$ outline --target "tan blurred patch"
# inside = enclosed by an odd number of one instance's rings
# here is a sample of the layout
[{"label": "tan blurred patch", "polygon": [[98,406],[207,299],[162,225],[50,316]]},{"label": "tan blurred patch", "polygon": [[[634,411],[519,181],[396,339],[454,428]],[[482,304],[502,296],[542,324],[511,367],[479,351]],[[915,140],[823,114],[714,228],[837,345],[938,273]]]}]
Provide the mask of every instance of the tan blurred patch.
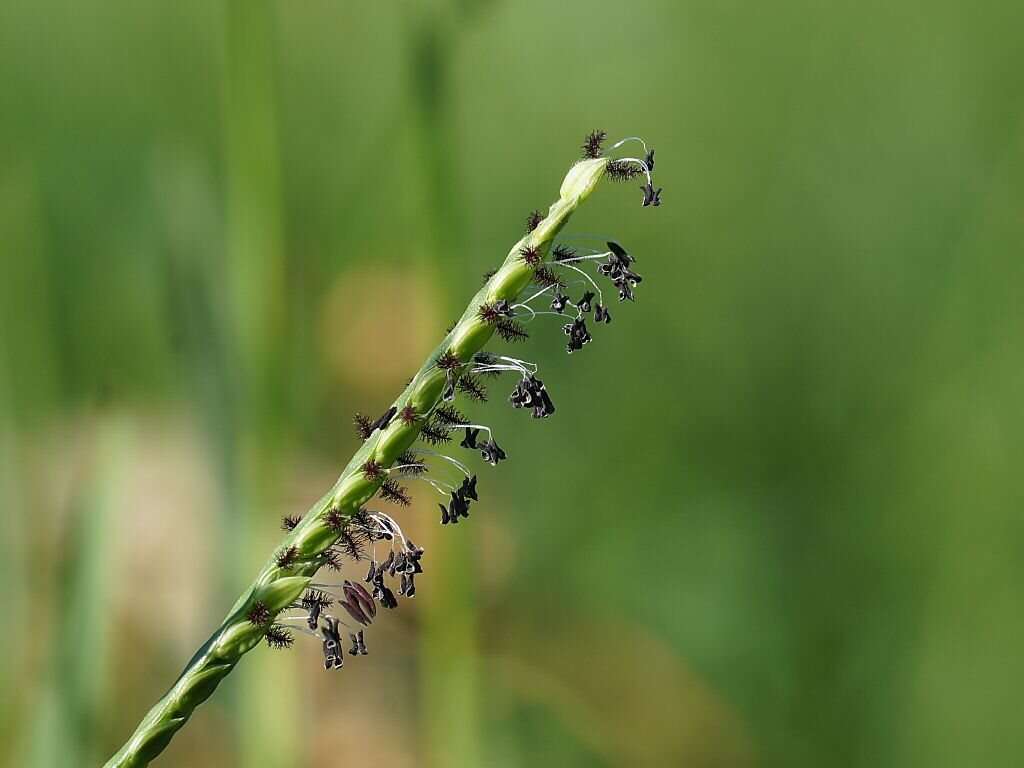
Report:
[{"label": "tan blurred patch", "polygon": [[423,272],[386,266],[358,266],[341,273],[331,286],[323,303],[320,318],[320,349],[333,379],[368,390],[392,386],[397,381],[403,381],[415,372],[440,335],[445,325],[437,312],[437,296],[432,282]]},{"label": "tan blurred patch", "polygon": [[[138,633],[152,643],[168,638],[185,653],[203,633],[207,619],[206,602],[211,595],[210,550],[215,532],[216,491],[205,443],[193,422],[184,415],[137,418],[130,464],[111,512],[117,528],[117,558],[120,567],[115,597],[118,615],[142,624]],[[139,606],[160,607],[156,612]]]},{"label": "tan blurred patch", "polygon": [[696,768],[747,766],[754,764],[749,742],[737,718],[665,643],[646,630],[627,624],[573,621],[561,627],[508,628],[496,635],[495,655],[490,661],[500,681],[516,695],[550,709],[577,738],[612,764],[626,766],[690,766]]},{"label": "tan blurred patch", "polygon": [[481,592],[492,594],[499,593],[516,571],[518,560],[519,540],[503,522],[508,517],[500,506],[503,500],[489,496],[487,513],[478,515],[475,521],[479,527],[478,547],[479,553],[477,560],[479,566],[477,576]]}]

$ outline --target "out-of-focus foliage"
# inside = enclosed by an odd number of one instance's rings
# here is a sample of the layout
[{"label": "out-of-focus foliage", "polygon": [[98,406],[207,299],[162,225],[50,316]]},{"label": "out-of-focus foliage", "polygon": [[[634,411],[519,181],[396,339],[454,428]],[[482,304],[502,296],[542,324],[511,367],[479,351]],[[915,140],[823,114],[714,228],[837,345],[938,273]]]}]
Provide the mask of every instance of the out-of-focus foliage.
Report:
[{"label": "out-of-focus foliage", "polygon": [[0,4],[0,557],[5,630],[0,636],[0,765],[94,766],[109,756],[166,687],[273,545],[280,515],[301,511],[327,487],[354,447],[349,414],[382,410],[536,208],[548,205],[585,132],[641,133],[657,147],[663,207],[642,211],[633,186],[600,190],[573,228],[614,236],[638,255],[643,288],[584,352],[566,358],[558,325],[536,322],[526,355],[539,360],[559,413],[536,424],[502,402],[468,409],[496,426],[511,459],[498,470],[481,467],[482,500],[468,525],[441,532],[428,494],[401,518],[430,551],[415,608],[390,615],[371,636],[371,657],[325,676],[313,641],[290,654],[252,653],[174,742],[159,765],[324,766],[366,761],[381,766],[1016,766],[1024,756],[1018,709],[1024,627],[1017,587],[1024,577],[1023,471],[1024,9],[1019,2],[722,2],[353,2],[10,0]]}]

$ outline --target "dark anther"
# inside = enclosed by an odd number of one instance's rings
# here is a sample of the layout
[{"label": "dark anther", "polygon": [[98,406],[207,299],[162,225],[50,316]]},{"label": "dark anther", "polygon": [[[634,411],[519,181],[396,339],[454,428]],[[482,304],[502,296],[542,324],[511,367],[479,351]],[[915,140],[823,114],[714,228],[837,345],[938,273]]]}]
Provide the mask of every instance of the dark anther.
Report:
[{"label": "dark anther", "polygon": [[477,448],[477,438],[480,432],[480,428],[465,427],[465,436],[460,443],[461,447],[473,449]]},{"label": "dark anther", "polygon": [[651,149],[646,152],[643,162],[647,168],[648,172],[653,172],[655,167],[655,149]]},{"label": "dark anther", "polygon": [[342,643],[339,630],[339,621],[333,617],[326,617],[325,624],[320,628],[323,639],[322,643],[324,658],[324,665],[326,670],[341,669],[344,664],[342,649]]},{"label": "dark anther", "polygon": [[376,615],[376,606],[369,592],[360,583],[347,580],[344,583],[343,590],[348,601],[353,605],[358,606],[363,614],[368,617],[371,622]]},{"label": "dark anther", "polygon": [[533,389],[528,378],[523,378],[517,384],[510,396],[510,401],[515,408],[532,407],[535,398]]},{"label": "dark anther", "polygon": [[487,462],[493,466],[498,464],[498,462],[507,458],[506,454],[492,438],[480,446],[481,455]]},{"label": "dark anther", "polygon": [[605,306],[599,303],[595,305],[594,319],[597,324],[603,322],[608,325],[611,321],[611,315]]},{"label": "dark anther", "polygon": [[370,425],[371,427],[371,435],[374,430],[378,429],[383,430],[388,426],[397,412],[397,406],[391,406],[386,412]]},{"label": "dark anther", "polygon": [[620,301],[628,300],[634,300],[632,289],[642,281],[642,277],[628,268],[635,259],[616,243],[608,241],[608,246],[611,252],[607,260],[598,266],[598,271],[611,279],[618,291]]},{"label": "dark anther", "polygon": [[455,516],[468,517],[468,503],[462,494],[460,490],[455,490],[451,492],[451,497],[449,505],[451,515]]},{"label": "dark anther", "polygon": [[371,560],[369,568],[366,575],[364,577],[363,581],[367,583],[372,582],[376,573],[377,563],[373,560]]},{"label": "dark anther", "polygon": [[388,609],[394,609],[399,604],[392,590],[385,585],[381,585],[381,596],[379,600],[382,606]]},{"label": "dark anther", "polygon": [[398,573],[405,572],[406,555],[404,550],[399,551],[389,570],[390,575],[393,577]]},{"label": "dark anther", "polygon": [[663,189],[663,188],[654,189],[652,183],[650,181],[642,188],[644,195],[642,207],[654,206],[655,207],[660,206],[660,195]]},{"label": "dark anther", "polygon": [[316,631],[316,626],[319,622],[319,613],[322,609],[320,604],[315,602],[309,604],[309,615],[306,619],[306,624],[309,625],[309,629]]},{"label": "dark anther", "polygon": [[420,562],[425,550],[421,547],[416,546],[411,539],[407,539],[406,543],[407,553],[407,572],[414,574],[424,572]]},{"label": "dark anther", "polygon": [[636,260],[615,243],[609,242],[609,246],[612,250],[606,261],[599,265],[598,269],[601,274],[610,277],[613,281],[622,278],[627,279],[635,285],[643,280],[639,275],[631,271],[629,267]]},{"label": "dark anther", "polygon": [[627,266],[635,260],[621,245],[613,241],[607,241],[606,244],[618,263],[619,263],[623,266]]},{"label": "dark anther", "polygon": [[300,515],[288,515],[282,518],[281,529],[285,531],[293,531],[303,519]]},{"label": "dark anther", "polygon": [[554,414],[555,410],[553,403],[548,394],[546,389],[541,385],[540,395],[541,399],[541,403],[533,407],[533,418],[546,418]]},{"label": "dark anther", "polygon": [[560,292],[556,292],[550,305],[553,310],[559,313],[563,313],[570,297]]},{"label": "dark anther", "polygon": [[404,595],[408,598],[414,598],[416,590],[413,573],[409,573],[402,576],[404,580],[406,580]]},{"label": "dark anther", "polygon": [[477,477],[474,475],[470,478],[464,478],[460,490],[466,498],[476,501],[479,500],[476,489]]},{"label": "dark anther", "polygon": [[567,345],[567,350],[570,354],[574,351],[582,349],[583,345],[588,343],[593,339],[586,328],[584,317],[579,317],[571,323],[563,326],[564,333],[569,336],[569,341]]},{"label": "dark anther", "polygon": [[398,593],[401,596],[406,596],[409,583],[409,577],[407,574],[403,573],[400,580],[400,587]]},{"label": "dark anther", "polygon": [[582,312],[589,312],[591,309],[591,303],[595,295],[594,292],[586,291],[577,303],[578,309]]},{"label": "dark anther", "polygon": [[541,380],[531,375],[528,379],[533,402],[529,406],[533,408],[533,417],[538,418],[546,417],[554,413],[554,407],[547,393],[546,388]]},{"label": "dark anther", "polygon": [[441,525],[447,525],[451,520],[447,507],[443,504],[439,503],[439,505],[441,512]]},{"label": "dark anther", "polygon": [[626,300],[635,301],[631,283],[627,278],[623,277],[613,281],[618,291],[619,302]]},{"label": "dark anther", "polygon": [[509,398],[515,408],[527,407],[533,409],[533,418],[545,418],[555,413],[555,408],[542,381],[533,375],[521,379]]},{"label": "dark anther", "polygon": [[317,590],[309,590],[303,597],[301,601],[301,607],[308,611],[307,623],[310,630],[316,630],[321,612],[333,602],[326,594]]},{"label": "dark anther", "polygon": [[365,645],[364,634],[364,630],[359,630],[357,634],[350,633],[350,639],[352,646],[349,650],[349,654],[353,656],[360,655],[367,655],[368,653]]},{"label": "dark anther", "polygon": [[338,602],[355,621],[363,625],[368,625],[371,623],[369,618],[364,614],[358,603],[352,603],[347,600]]}]

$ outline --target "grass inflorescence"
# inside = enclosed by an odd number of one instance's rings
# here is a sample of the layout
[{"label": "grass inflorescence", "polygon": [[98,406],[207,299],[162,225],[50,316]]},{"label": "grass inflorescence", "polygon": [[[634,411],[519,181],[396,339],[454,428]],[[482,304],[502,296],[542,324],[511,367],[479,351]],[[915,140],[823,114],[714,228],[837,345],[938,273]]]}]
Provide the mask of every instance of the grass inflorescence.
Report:
[{"label": "grass inflorescence", "polygon": [[[346,656],[367,655],[365,631],[378,616],[378,607],[390,610],[415,596],[424,554],[390,515],[366,505],[376,498],[405,508],[411,501],[411,491],[397,479],[419,480],[428,493],[440,493],[440,523],[451,526],[469,518],[471,505],[479,501],[477,480],[464,461],[435,450],[413,447],[417,439],[437,448],[471,451],[492,466],[509,459],[491,428],[472,419],[451,402],[458,396],[471,404],[488,400],[484,378],[493,384],[505,375],[517,379],[508,401],[538,418],[549,418],[556,409],[535,363],[482,350],[495,335],[508,343],[528,339],[527,323],[543,324],[549,315],[563,315],[567,352],[574,353],[593,340],[586,321],[604,325],[612,318],[597,278],[610,280],[621,301],[632,300],[641,278],[633,269],[635,258],[614,241],[597,250],[569,248],[552,240],[605,177],[620,180],[645,176],[642,206],[659,206],[661,189],[653,187],[654,152],[644,144],[644,159],[605,156],[606,132],[593,130],[582,143],[583,158],[571,167],[546,215],[534,210],[526,221],[526,234],[515,243],[499,268],[490,272],[463,314],[402,393],[376,420],[357,413],[353,420],[361,445],[328,493],[304,515],[286,515],[280,524],[286,535],[221,624],[190,661],[170,691],[154,706],[122,749],[107,762],[107,768],[144,767],[165,748],[175,733],[246,653],[263,641],[280,650],[296,643],[295,622],[321,642],[325,670],[341,670]],[[367,568],[335,585],[312,582],[320,568],[347,573],[356,562]],[[640,139],[629,138],[611,146],[611,150]],[[343,625],[355,628],[344,643]],[[584,267],[597,267],[593,277]]]}]

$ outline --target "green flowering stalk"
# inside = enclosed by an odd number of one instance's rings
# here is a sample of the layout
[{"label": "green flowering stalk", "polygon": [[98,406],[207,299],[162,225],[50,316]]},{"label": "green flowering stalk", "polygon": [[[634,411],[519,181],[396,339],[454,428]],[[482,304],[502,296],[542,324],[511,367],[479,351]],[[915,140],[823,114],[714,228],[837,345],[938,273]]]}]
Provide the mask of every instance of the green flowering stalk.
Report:
[{"label": "green flowering stalk", "polygon": [[[364,507],[375,496],[407,506],[409,494],[397,479],[422,479],[449,501],[440,505],[443,524],[457,523],[477,498],[476,479],[461,461],[428,449],[412,450],[418,438],[436,446],[448,443],[454,430],[465,432],[460,446],[477,450],[492,466],[506,457],[487,426],[470,423],[450,402],[458,392],[476,401],[486,398],[482,377],[511,372],[521,377],[510,399],[515,407],[529,407],[538,419],[554,413],[554,406],[532,363],[481,351],[496,333],[509,342],[527,338],[526,324],[544,314],[564,315],[570,306],[576,312],[563,327],[571,354],[591,340],[584,318],[592,310],[597,324],[611,321],[600,287],[579,265],[598,261],[597,272],[611,280],[621,299],[633,299],[632,289],[641,279],[631,268],[634,259],[618,243],[608,242],[609,251],[589,251],[582,255],[553,241],[575,211],[605,177],[622,181],[645,175],[643,206],[659,206],[661,190],[653,188],[654,153],[645,147],[644,159],[603,157],[604,132],[593,132],[583,145],[584,158],[572,166],[547,214],[531,213],[525,234],[473,298],[464,313],[389,409],[375,421],[356,415],[356,427],[364,441],[331,489],[302,517],[285,517],[286,536],[221,624],[186,665],[178,680],[142,721],[126,744],[108,761],[107,768],[136,768],[150,763],[246,653],[263,640],[273,647],[292,646],[297,631],[321,640],[327,670],[343,666],[342,626],[352,627],[350,655],[367,653],[362,628],[372,623],[379,605],[391,609],[399,603],[386,578],[400,579],[399,596],[413,597],[423,551],[406,537],[391,516]],[[340,584],[313,582],[322,567],[339,571],[346,560],[364,560],[367,547],[374,550],[364,582],[373,588],[348,580]],[[437,459],[465,474],[458,487],[431,473],[428,462]],[[567,281],[584,282],[585,291],[580,301],[569,301]],[[388,541],[388,559],[377,562],[375,544]],[[551,297],[551,310],[536,310],[530,302]],[[518,300],[532,283],[541,288],[522,303]],[[335,603],[354,624],[328,613]],[[479,443],[481,430],[488,438]]]}]

